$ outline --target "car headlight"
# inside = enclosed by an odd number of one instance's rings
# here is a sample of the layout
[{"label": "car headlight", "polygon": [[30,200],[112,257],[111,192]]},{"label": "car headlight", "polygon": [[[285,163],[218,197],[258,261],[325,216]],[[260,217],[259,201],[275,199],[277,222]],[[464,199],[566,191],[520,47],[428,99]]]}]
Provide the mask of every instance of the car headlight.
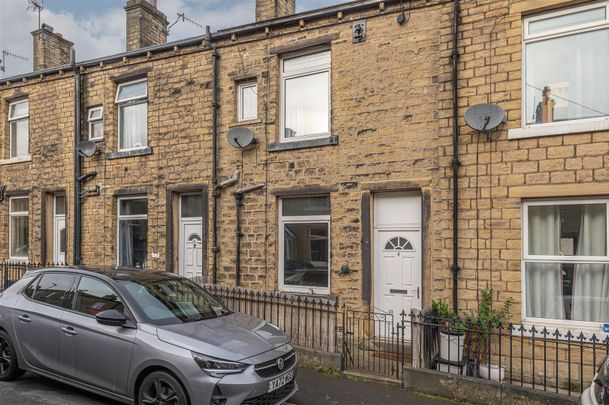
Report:
[{"label": "car headlight", "polygon": [[195,361],[204,372],[213,377],[220,378],[226,375],[233,374],[237,374],[242,372],[246,369],[247,365],[237,362],[218,359],[193,352],[192,354]]},{"label": "car headlight", "polygon": [[605,359],[599,368],[596,376],[594,380],[594,393],[596,400],[599,405],[609,405],[609,357]]}]

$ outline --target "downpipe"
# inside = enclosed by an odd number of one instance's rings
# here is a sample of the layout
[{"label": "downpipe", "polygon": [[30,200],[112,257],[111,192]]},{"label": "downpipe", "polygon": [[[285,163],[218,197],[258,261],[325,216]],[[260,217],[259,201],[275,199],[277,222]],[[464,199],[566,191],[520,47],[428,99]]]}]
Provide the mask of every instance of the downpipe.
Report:
[{"label": "downpipe", "polygon": [[216,45],[212,43],[211,31],[209,26],[206,27],[207,37],[211,47],[212,57],[212,147],[212,171],[211,175],[212,197],[212,241],[211,245],[212,255],[212,283],[216,285],[217,281],[218,239],[218,199],[220,191],[218,188],[217,147],[217,118],[219,106],[218,101],[218,64],[219,54]]},{"label": "downpipe", "polygon": [[73,265],[77,266],[81,264],[82,228],[81,220],[82,214],[81,183],[81,157],[78,148],[81,137],[81,95],[82,79],[80,69],[76,64],[75,57],[75,50],[72,49],[71,57],[74,74],[74,146],[73,150],[74,168],[74,193],[73,197],[74,207],[73,238]]},{"label": "downpipe", "polygon": [[452,214],[453,230],[453,255],[451,268],[453,281],[453,310],[458,311],[458,276],[460,269],[458,265],[459,256],[458,235],[459,237],[458,218],[458,210],[459,188],[458,179],[460,163],[458,147],[459,139],[458,108],[458,70],[459,52],[458,47],[459,29],[460,7],[460,0],[454,0],[453,27],[453,51],[451,56],[452,62],[452,93],[453,103],[452,107],[453,123],[453,151],[452,168],[453,174],[452,178],[453,186],[453,210]]}]

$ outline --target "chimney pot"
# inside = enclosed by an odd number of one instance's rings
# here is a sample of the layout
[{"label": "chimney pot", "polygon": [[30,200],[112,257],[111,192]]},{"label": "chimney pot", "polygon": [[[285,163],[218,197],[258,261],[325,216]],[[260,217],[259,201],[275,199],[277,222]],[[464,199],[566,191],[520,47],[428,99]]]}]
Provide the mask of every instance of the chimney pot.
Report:
[{"label": "chimney pot", "polygon": [[295,14],[295,0],[256,0],[256,21],[263,21]]}]

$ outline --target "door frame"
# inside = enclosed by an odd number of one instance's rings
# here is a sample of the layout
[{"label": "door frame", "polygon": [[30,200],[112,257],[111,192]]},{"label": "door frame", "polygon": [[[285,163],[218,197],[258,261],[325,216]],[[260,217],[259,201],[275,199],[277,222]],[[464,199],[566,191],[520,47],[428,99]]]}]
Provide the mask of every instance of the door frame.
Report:
[{"label": "door frame", "polygon": [[[59,244],[59,234],[57,225],[58,223],[58,219],[63,219],[64,227],[66,238],[65,244],[66,250],[64,253],[64,257],[63,264],[66,264],[67,248],[67,198],[65,194],[53,194],[53,205],[52,228],[52,232],[53,258],[52,262],[57,264],[62,262],[58,260]],[[64,197],[64,214],[60,215],[57,214],[57,197]]]},{"label": "door frame", "polygon": [[[377,310],[384,312],[377,306],[378,302],[378,279],[380,268],[380,260],[382,255],[378,253],[381,246],[379,239],[380,233],[385,231],[404,232],[415,231],[419,232],[419,241],[420,245],[417,251],[419,262],[419,273],[418,278],[420,291],[420,295],[417,301],[422,310],[424,303],[424,280],[425,246],[425,230],[426,222],[425,218],[426,212],[424,202],[425,197],[423,192],[419,190],[392,190],[390,191],[380,191],[372,194],[371,221],[372,240],[371,247],[371,263],[372,267],[370,308],[375,311]],[[378,227],[378,219],[379,205],[376,201],[384,195],[391,195],[403,194],[404,198],[411,197],[415,197],[418,199],[420,208],[420,216],[418,226],[399,225]]]},{"label": "door frame", "polygon": [[203,198],[205,195],[197,191],[180,193],[177,198],[178,210],[178,230],[177,239],[178,251],[177,260],[178,258],[177,274],[183,276],[184,250],[185,245],[184,234],[184,225],[191,224],[201,224],[201,245],[202,252],[201,275],[203,275],[205,266],[205,258],[206,240],[203,233],[205,231],[204,226],[204,218],[203,214],[199,217],[192,217],[182,218],[182,199],[186,196],[199,195]]},{"label": "door frame", "polygon": [[165,271],[169,273],[179,273],[179,231],[180,209],[179,205],[180,201],[180,195],[184,193],[201,193],[203,204],[202,213],[203,235],[203,273],[207,275],[208,271],[209,240],[208,234],[209,224],[209,193],[207,184],[173,184],[166,187],[166,240],[165,253],[166,257],[165,264]]}]

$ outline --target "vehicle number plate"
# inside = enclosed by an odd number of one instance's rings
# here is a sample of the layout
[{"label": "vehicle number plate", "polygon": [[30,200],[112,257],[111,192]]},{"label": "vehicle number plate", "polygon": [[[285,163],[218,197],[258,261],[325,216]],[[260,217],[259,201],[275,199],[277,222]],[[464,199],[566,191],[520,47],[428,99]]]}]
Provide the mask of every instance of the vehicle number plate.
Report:
[{"label": "vehicle number plate", "polygon": [[285,385],[292,381],[294,375],[293,371],[290,371],[290,372],[273,380],[269,382],[269,388],[268,392],[272,392]]}]

